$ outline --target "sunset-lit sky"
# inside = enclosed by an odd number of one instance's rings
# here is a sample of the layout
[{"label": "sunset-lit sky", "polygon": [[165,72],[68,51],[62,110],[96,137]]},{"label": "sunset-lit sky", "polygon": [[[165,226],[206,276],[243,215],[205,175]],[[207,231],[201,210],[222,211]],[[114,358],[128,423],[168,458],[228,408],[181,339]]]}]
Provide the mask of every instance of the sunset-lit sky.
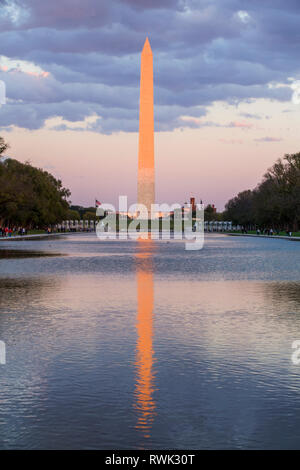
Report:
[{"label": "sunset-lit sky", "polygon": [[127,194],[131,203],[136,201],[140,54],[147,35],[150,40],[154,57],[156,190],[157,202],[184,202],[192,195],[222,209],[227,200],[239,191],[254,187],[267,169],[282,155],[299,151],[300,81],[299,43],[300,5],[298,0],[84,0],[54,0],[50,2],[38,0],[0,0],[0,80],[6,83],[7,103],[0,108],[0,133],[11,145],[8,155],[23,161],[27,160],[61,178],[65,186],[71,188],[73,204],[93,205],[96,196],[100,201],[115,203],[119,194]]}]

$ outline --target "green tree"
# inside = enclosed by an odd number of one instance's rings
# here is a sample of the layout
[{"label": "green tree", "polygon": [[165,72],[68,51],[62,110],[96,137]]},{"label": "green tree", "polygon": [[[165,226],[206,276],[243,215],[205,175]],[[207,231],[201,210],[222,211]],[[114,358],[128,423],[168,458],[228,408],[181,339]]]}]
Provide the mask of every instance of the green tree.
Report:
[{"label": "green tree", "polygon": [[96,216],[96,211],[86,211],[83,215],[83,220],[94,220],[94,221],[98,219],[96,218],[100,218]]},{"label": "green tree", "polygon": [[3,138],[1,136],[0,138],[0,156],[2,155],[4,151],[5,151],[9,148],[9,144],[5,142]]},{"label": "green tree", "polygon": [[78,211],[76,210],[69,209],[67,213],[67,215],[66,219],[69,220],[75,220],[73,221],[78,220],[79,222],[80,218],[80,215]]},{"label": "green tree", "polygon": [[235,197],[227,202],[223,216],[227,220],[231,221],[235,224],[239,224],[247,227],[254,223],[253,208],[253,193],[250,189],[245,191],[241,192]]},{"label": "green tree", "polygon": [[67,199],[70,195],[70,191],[62,186],[62,182],[54,178],[50,173],[34,167],[27,163],[23,164],[13,159],[8,159],[0,163],[0,221],[5,224],[22,225],[29,227],[51,225],[60,222],[66,218],[69,207]]},{"label": "green tree", "polygon": [[241,192],[234,198],[228,201],[225,207],[225,211],[223,215],[226,219],[245,226],[254,225],[267,228],[288,229],[292,231],[298,231],[300,224],[300,153],[294,154],[286,154],[283,159],[279,159],[272,167],[268,169],[262,180],[254,190],[249,190]]}]

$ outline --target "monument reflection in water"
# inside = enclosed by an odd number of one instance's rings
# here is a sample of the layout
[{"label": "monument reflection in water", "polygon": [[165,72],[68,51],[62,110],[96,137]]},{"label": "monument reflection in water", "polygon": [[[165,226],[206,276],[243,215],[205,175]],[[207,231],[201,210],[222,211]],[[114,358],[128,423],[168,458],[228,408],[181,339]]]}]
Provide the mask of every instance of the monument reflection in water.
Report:
[{"label": "monument reflection in water", "polygon": [[154,297],[153,274],[153,265],[152,254],[154,245],[151,239],[139,239],[138,243],[136,259],[137,273],[137,319],[136,323],[137,335],[136,360],[135,362],[136,368],[135,405],[137,412],[137,423],[136,427],[142,434],[144,438],[149,438],[155,414],[156,405],[153,396],[155,388],[153,366],[154,361],[153,338],[153,319]]}]

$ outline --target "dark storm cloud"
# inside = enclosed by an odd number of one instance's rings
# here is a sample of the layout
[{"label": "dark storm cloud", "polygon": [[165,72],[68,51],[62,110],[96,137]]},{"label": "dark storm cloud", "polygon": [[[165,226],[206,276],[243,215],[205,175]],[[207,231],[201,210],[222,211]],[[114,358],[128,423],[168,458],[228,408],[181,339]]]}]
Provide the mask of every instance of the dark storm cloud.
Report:
[{"label": "dark storm cloud", "polygon": [[[9,72],[2,70],[0,77],[7,84],[8,105],[0,109],[0,125],[4,127],[14,124],[31,129],[42,127],[47,118],[58,116],[71,121],[82,121],[89,116],[98,116],[98,119],[88,125],[89,130],[106,133],[118,131],[138,131],[138,97],[140,52],[147,34],[150,38],[155,60],[155,82],[156,126],[158,130],[171,130],[178,127],[202,127],[199,120],[182,118],[182,116],[198,117],[206,115],[206,108],[217,100],[235,103],[261,98],[289,101],[292,93],[287,77],[299,77],[300,6],[298,1],[286,0],[259,1],[229,0],[112,0],[108,1],[90,0],[54,0],[50,2],[35,0],[0,0],[0,54],[13,59],[29,61],[40,67],[50,75],[38,77],[15,70]],[[287,86],[272,89],[267,85],[279,81]]]}]

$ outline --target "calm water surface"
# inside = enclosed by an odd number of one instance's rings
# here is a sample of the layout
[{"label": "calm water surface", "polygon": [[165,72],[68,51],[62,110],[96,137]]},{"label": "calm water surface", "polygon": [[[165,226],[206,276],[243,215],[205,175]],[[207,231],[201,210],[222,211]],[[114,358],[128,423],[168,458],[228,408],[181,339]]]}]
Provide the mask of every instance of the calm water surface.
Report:
[{"label": "calm water surface", "polygon": [[198,252],[185,251],[183,242],[98,241],[93,234],[73,234],[56,239],[0,242],[0,339],[6,343],[7,365],[0,365],[0,449],[49,449],[141,449],[300,448],[300,367],[291,363],[292,342],[300,339],[300,243],[273,239],[239,238],[216,235],[207,236],[204,249]]}]

